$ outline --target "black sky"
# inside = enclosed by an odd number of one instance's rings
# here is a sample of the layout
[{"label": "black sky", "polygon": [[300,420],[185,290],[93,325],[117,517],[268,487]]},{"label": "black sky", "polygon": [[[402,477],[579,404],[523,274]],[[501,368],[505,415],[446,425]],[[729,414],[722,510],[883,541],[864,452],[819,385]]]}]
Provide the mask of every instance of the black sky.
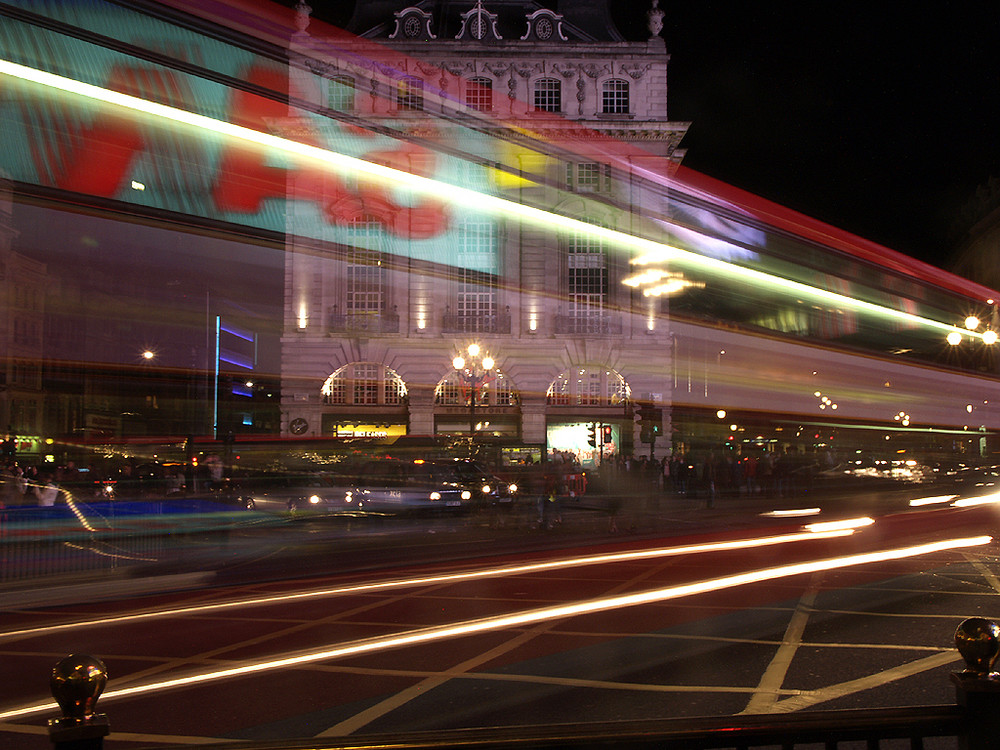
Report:
[{"label": "black sky", "polygon": [[[687,148],[686,166],[912,256],[945,267],[956,240],[953,227],[962,207],[991,176],[1000,178],[1000,9],[986,2],[740,2],[725,0],[660,0],[666,14],[663,33],[671,59],[668,79],[670,118],[693,123],[681,146]],[[614,19],[628,39],[646,38],[645,15],[650,0],[614,0]],[[315,16],[343,24],[351,0],[311,0]]]}]

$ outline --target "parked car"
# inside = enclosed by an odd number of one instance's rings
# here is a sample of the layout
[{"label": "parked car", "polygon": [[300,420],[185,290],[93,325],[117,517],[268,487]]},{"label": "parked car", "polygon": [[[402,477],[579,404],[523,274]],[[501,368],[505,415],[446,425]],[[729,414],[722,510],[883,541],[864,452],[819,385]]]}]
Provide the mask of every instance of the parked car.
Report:
[{"label": "parked car", "polygon": [[371,462],[363,466],[358,474],[357,484],[347,493],[345,500],[348,505],[365,512],[395,514],[423,512],[457,512],[470,508],[473,493],[462,485],[454,468],[445,464],[420,460],[412,461],[385,460]]}]

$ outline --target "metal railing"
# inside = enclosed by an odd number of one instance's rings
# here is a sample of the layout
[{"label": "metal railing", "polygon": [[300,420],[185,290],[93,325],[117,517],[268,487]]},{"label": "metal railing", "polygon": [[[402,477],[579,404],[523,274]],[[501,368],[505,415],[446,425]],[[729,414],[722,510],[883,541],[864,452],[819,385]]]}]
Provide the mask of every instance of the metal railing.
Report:
[{"label": "metal railing", "polygon": [[[1000,744],[1000,675],[991,671],[1000,651],[1000,625],[984,618],[968,618],[960,624],[955,634],[955,644],[967,664],[965,671],[951,675],[957,695],[956,705],[755,715],[525,727],[456,730],[390,735],[374,735],[353,739],[321,740],[315,739],[228,743],[220,747],[254,750],[358,750],[365,748],[497,750],[501,748],[524,747],[563,750],[590,748],[682,749],[691,750],[769,748],[778,747],[789,750],[820,744],[829,750],[851,743],[863,742],[868,749],[881,747],[884,741],[907,743],[911,749],[924,748],[926,738],[944,738],[956,741],[947,745],[965,750],[995,750]],[[99,750],[104,736],[111,734],[108,716],[96,713],[96,703],[107,682],[107,670],[99,657],[77,654],[66,657],[55,666],[49,684],[64,715],[49,720],[49,735],[57,750]]]},{"label": "metal railing", "polygon": [[621,335],[623,330],[623,322],[620,314],[601,311],[584,311],[573,315],[559,314],[555,316],[555,334],[590,335]]},{"label": "metal railing", "polygon": [[445,312],[442,316],[442,333],[480,333],[511,334],[511,316],[508,308],[506,312],[489,315]]},{"label": "metal railing", "polygon": [[397,311],[349,312],[337,312],[336,306],[328,313],[327,324],[328,333],[398,334],[400,329],[400,317]]}]

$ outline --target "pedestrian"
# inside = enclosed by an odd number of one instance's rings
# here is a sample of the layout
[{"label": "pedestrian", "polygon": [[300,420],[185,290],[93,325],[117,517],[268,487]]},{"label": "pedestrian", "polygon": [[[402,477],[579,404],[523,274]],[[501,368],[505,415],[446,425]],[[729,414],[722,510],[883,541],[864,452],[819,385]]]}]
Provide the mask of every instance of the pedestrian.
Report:
[{"label": "pedestrian", "polygon": [[51,507],[55,505],[59,492],[59,488],[51,475],[46,475],[40,482],[36,482],[32,489],[37,501],[38,507]]}]

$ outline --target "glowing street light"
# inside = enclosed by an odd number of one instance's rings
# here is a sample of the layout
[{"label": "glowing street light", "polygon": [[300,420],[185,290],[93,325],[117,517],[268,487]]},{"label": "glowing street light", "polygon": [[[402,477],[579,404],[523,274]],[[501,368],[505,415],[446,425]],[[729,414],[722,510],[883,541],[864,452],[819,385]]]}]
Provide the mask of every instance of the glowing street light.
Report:
[{"label": "glowing street light", "polygon": [[468,359],[460,354],[455,356],[452,361],[453,366],[459,376],[467,385],[469,389],[469,404],[470,408],[469,423],[469,432],[471,437],[475,435],[477,425],[475,412],[480,391],[488,380],[493,376],[495,361],[489,354],[483,353],[481,348],[476,342],[468,346],[466,350]]}]

